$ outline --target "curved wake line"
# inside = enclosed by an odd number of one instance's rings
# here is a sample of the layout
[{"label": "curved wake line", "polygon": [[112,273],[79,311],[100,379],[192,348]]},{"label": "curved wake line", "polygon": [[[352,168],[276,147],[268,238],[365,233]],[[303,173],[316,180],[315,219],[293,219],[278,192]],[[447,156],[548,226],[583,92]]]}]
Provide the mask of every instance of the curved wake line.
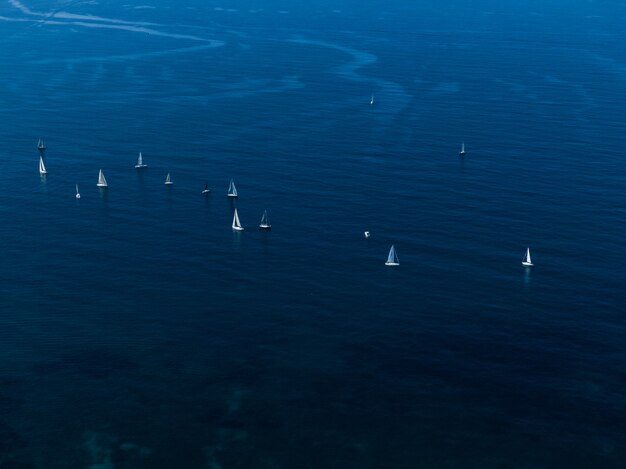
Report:
[{"label": "curved wake line", "polygon": [[141,22],[136,22],[90,15],[85,15],[75,14],[63,11],[55,12],[54,11],[45,13],[33,11],[18,0],[8,0],[9,3],[19,10],[28,15],[41,17],[63,19],[91,21],[96,21],[109,23],[133,25],[154,26],[163,26],[157,23]]},{"label": "curved wake line", "polygon": [[[9,3],[26,15],[33,16],[41,19],[23,20],[0,17],[0,19],[7,21],[31,21],[45,24],[64,25],[69,25],[93,28],[115,29],[141,33],[157,36],[197,41],[210,42],[213,48],[225,44],[221,41],[208,39],[192,35],[165,32],[145,26],[160,26],[167,27],[167,25],[145,22],[135,22],[118,19],[101,17],[90,15],[83,15],[70,13],[62,11],[58,12],[49,12],[45,13],[33,11],[18,0],[8,0]],[[68,21],[58,21],[60,20],[70,20]]]}]

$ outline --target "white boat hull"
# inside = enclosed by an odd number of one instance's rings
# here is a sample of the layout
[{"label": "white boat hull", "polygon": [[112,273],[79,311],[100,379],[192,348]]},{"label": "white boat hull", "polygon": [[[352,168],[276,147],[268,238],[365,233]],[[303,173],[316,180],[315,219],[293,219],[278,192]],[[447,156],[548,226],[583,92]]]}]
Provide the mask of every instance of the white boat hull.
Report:
[{"label": "white boat hull", "polygon": [[523,260],[522,265],[525,266],[529,267],[534,265],[533,263],[524,261]]},{"label": "white boat hull", "polygon": [[145,168],[148,166],[144,164],[140,164],[142,165],[135,165],[136,170],[137,169]]},{"label": "white boat hull", "polygon": [[271,229],[271,225],[268,225],[262,224],[258,226],[262,229],[269,230]]},{"label": "white boat hull", "polygon": [[98,182],[97,187],[105,188],[109,186],[107,184],[103,184],[99,183]]},{"label": "white boat hull", "polygon": [[245,229],[242,227],[238,227],[234,226],[231,228],[235,231],[242,231]]},{"label": "white boat hull", "polygon": [[173,185],[173,182],[166,182],[163,184],[168,185]]},{"label": "white boat hull", "polygon": [[385,262],[385,265],[388,266],[398,266],[401,264],[398,262]]},{"label": "white boat hull", "polygon": [[232,194],[227,194],[227,197],[236,198],[238,197],[238,195]]}]

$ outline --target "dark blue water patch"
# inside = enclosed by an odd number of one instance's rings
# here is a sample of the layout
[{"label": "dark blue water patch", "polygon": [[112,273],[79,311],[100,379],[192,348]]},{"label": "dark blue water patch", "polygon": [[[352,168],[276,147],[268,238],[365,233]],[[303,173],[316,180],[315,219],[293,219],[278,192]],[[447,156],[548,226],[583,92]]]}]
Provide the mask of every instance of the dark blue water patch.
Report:
[{"label": "dark blue water patch", "polygon": [[[1,168],[4,182],[0,206],[3,261],[0,265],[2,454],[0,466],[53,467],[620,467],[623,451],[624,320],[621,312],[625,274],[622,143],[623,35],[616,23],[620,7],[531,5],[524,9],[485,1],[472,6],[390,3],[383,7],[350,3],[297,6],[272,1],[263,7],[241,4],[233,11],[218,2],[171,9],[157,1],[152,8],[113,4],[63,5],[62,10],[151,25],[130,25],[225,42],[219,47],[201,47],[202,41],[121,29],[87,28],[80,25],[2,22],[6,46],[0,73]],[[36,145],[39,136],[46,138],[48,177],[39,178]],[[392,243],[402,264],[394,270],[383,266]],[[235,179],[241,196],[235,203],[224,196],[230,177]],[[105,170],[110,189],[101,192],[95,185],[99,167]],[[527,246],[531,248],[536,267],[523,269],[520,262]],[[234,234],[230,227],[235,206],[246,231]],[[266,208],[274,227],[268,234],[257,229]],[[1,15],[39,19],[5,4]],[[149,166],[144,172],[133,168],[140,150]],[[33,11],[47,11],[50,7],[37,2],[26,5]],[[469,152],[463,160],[457,156],[462,141]],[[175,186],[162,184],[169,171]],[[206,181],[213,192],[199,195]],[[83,198],[73,198],[78,183]]]}]

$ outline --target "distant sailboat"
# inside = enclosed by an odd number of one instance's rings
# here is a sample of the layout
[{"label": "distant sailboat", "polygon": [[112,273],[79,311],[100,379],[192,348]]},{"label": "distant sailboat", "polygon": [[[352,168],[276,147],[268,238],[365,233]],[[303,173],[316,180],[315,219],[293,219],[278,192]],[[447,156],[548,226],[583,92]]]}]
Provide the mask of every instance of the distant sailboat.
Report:
[{"label": "distant sailboat", "polygon": [[142,153],[140,151],[138,158],[137,163],[134,167],[138,169],[145,168],[148,166],[143,161]]},{"label": "distant sailboat", "polygon": [[39,151],[43,154],[44,151],[45,153],[46,147],[44,141],[40,138],[39,139],[37,147]]},{"label": "distant sailboat", "polygon": [[173,185],[173,182],[171,181],[171,177],[169,172],[166,177],[165,182],[164,184],[167,185]]},{"label": "distant sailboat", "polygon": [[396,253],[395,247],[393,244],[390,249],[387,261],[386,260],[385,265],[390,266],[398,266],[400,265],[398,257]]},{"label": "distant sailboat", "polygon": [[459,153],[460,156],[463,157],[464,157],[466,153],[465,148],[464,142],[463,141],[461,149]]},{"label": "distant sailboat", "polygon": [[271,225],[268,218],[267,211],[268,210],[264,210],[261,221],[259,227],[262,229],[267,230],[271,230]]},{"label": "distant sailboat", "polygon": [[209,194],[210,191],[208,187],[208,183],[205,183],[205,186],[203,190],[202,189],[202,194],[205,195]]},{"label": "distant sailboat", "polygon": [[371,234],[369,231],[365,231],[364,233],[364,237],[367,239],[370,238]]},{"label": "distant sailboat", "polygon": [[530,251],[528,247],[527,250],[523,262],[522,260],[522,265],[527,266],[529,267],[534,265],[531,260]]},{"label": "distant sailboat", "polygon": [[232,229],[238,231],[243,231],[244,229],[241,225],[238,215],[237,209],[235,207],[234,214],[232,225]]},{"label": "distant sailboat", "polygon": [[99,171],[98,183],[97,181],[97,187],[106,188],[108,187],[108,185],[103,172],[101,168]]},{"label": "distant sailboat", "polygon": [[372,105],[374,104],[374,97],[373,95],[371,96],[370,105]]},{"label": "distant sailboat", "polygon": [[81,196],[78,189],[78,185],[76,183],[76,196],[75,194],[76,199],[80,199],[81,197]]},{"label": "distant sailboat", "polygon": [[230,182],[227,194],[228,197],[237,198],[238,196],[237,190],[234,183],[233,179],[231,179]]},{"label": "distant sailboat", "polygon": [[45,166],[44,161],[42,156],[40,156],[39,165],[39,171],[42,176],[47,174],[47,171]]}]

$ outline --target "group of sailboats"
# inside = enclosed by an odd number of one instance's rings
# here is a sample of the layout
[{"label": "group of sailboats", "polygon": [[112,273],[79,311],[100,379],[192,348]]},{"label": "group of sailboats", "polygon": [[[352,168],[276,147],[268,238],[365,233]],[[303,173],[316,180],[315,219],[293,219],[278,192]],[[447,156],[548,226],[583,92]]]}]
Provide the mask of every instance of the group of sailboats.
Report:
[{"label": "group of sailboats", "polygon": [[[385,263],[386,266],[398,266],[400,265],[398,256],[394,245],[392,245],[389,252],[387,260]],[[527,249],[524,258],[521,264],[526,267],[530,267],[534,266],[531,260],[530,251],[529,247]],[[369,238],[369,232],[366,232],[366,238]]]},{"label": "group of sailboats", "polygon": [[[232,224],[232,229],[235,231],[243,231],[244,229],[240,221],[237,209],[235,207]],[[259,227],[261,229],[267,231],[271,230],[271,225],[268,218],[267,210],[264,210]]]}]

